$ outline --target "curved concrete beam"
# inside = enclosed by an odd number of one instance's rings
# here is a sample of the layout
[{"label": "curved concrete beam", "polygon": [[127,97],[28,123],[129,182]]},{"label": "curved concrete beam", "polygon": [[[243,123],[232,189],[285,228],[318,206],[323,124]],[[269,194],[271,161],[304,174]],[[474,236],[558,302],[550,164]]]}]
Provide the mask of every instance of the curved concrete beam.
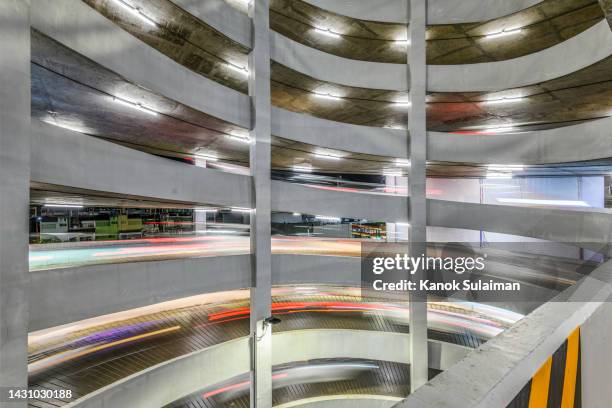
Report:
[{"label": "curved concrete beam", "polygon": [[[84,396],[66,405],[65,408],[115,408],[119,407],[142,408],[161,407],[193,393],[207,386],[229,380],[250,370],[250,355],[249,338],[245,337],[226,342],[173,359],[141,371]],[[206,369],[206,367],[215,367],[215,369]]]},{"label": "curved concrete beam", "polygon": [[[249,338],[240,338],[188,354],[157,365],[125,378],[66,405],[67,408],[111,408],[120,407],[141,408],[160,407],[191,394],[209,385],[213,385],[249,371],[250,363]],[[406,334],[372,331],[316,329],[284,332],[272,335],[272,342],[275,352],[272,357],[272,365],[296,361],[304,361],[314,358],[364,358],[409,363],[409,354],[405,346],[410,344],[410,335]],[[448,350],[442,366],[451,366],[466,356],[471,349],[449,343],[429,342]],[[201,369],[202,367],[218,367],[214,370]]]},{"label": "curved concrete beam", "polygon": [[205,1],[197,0],[170,0],[176,5],[221,33],[236,42],[248,48],[252,48],[252,23],[249,17],[232,7],[225,0],[209,0]]},{"label": "curved concrete beam", "polygon": [[517,58],[501,61],[475,64],[453,65],[428,65],[428,92],[456,92],[497,91],[531,85],[562,77],[594,64],[612,55],[612,32],[607,22],[603,20],[590,28],[558,44],[544,50]]},{"label": "curved concrete beam", "polygon": [[319,80],[354,87],[398,91],[407,91],[409,87],[407,66],[403,64],[384,63],[354,60],[333,55],[299,43],[275,32],[271,32],[271,58],[275,61],[294,70]]},{"label": "curved concrete beam", "polygon": [[444,227],[487,231],[529,237],[570,244],[584,244],[586,248],[600,249],[612,241],[612,210],[591,209],[571,210],[471,203],[436,200],[429,199],[427,203],[428,207],[428,226],[440,226]]},{"label": "curved concrete beam", "polygon": [[408,148],[409,144],[406,130],[392,129],[349,124],[318,118],[310,115],[294,112],[279,108],[272,107],[272,133],[276,136],[308,144],[337,150],[398,158],[408,158]]},{"label": "curved concrete beam", "polygon": [[192,108],[245,128],[250,128],[250,97],[217,83],[198,74],[179,64],[120,28],[83,2],[70,0],[39,0],[31,11],[31,25],[37,30],[128,80]]},{"label": "curved concrete beam", "polygon": [[335,191],[293,183],[280,181],[272,181],[272,211],[297,212],[308,214],[341,217],[363,218],[373,221],[408,222],[408,199],[405,197],[381,194],[360,193]]},{"label": "curved concrete beam", "polygon": [[[428,24],[434,25],[443,24],[452,24],[487,21],[515,13],[539,3],[544,0],[486,0],[483,4],[483,0],[428,0]],[[406,0],[372,0],[365,2],[361,0],[302,0],[307,3],[338,14],[362,20],[378,21],[404,24],[408,22],[409,12]]]},{"label": "curved concrete beam", "polygon": [[560,294],[556,301],[546,303],[518,322],[512,327],[490,340],[457,364],[435,377],[426,387],[422,387],[395,407],[402,408],[441,407],[456,408],[471,407],[475,408],[504,407],[508,405],[549,357],[557,350],[574,330],[587,322],[597,312],[607,306],[612,294],[612,262],[608,261],[577,284]]},{"label": "curved concrete beam", "polygon": [[285,254],[275,254],[272,258],[272,281],[273,285],[317,284],[351,286],[361,286],[361,257],[337,256],[309,255]]},{"label": "curved concrete beam", "polygon": [[[151,262],[131,262],[75,267],[31,272],[30,291],[33,295],[29,318],[30,331],[40,330],[86,319],[201,294],[248,288],[252,285],[250,256],[246,254],[211,257],[190,258]],[[361,285],[361,261],[360,257],[287,254],[273,254],[272,259],[272,282],[274,286],[291,285],[336,285],[354,287]],[[535,272],[527,268],[494,262],[489,262],[490,269],[496,276],[521,278],[533,276]],[[547,290],[533,287],[533,299],[550,298]],[[97,288],[92,292],[91,287]]]},{"label": "curved concrete beam", "polygon": [[185,164],[128,148],[100,139],[34,120],[31,125],[32,150],[31,180],[36,182],[118,194],[189,203],[214,204],[250,208],[251,204],[251,177],[227,173]]},{"label": "curved concrete beam", "polygon": [[319,408],[385,408],[392,407],[402,398],[375,395],[353,394],[344,394],[342,395],[334,395],[318,397],[303,399],[275,406],[275,408],[291,408],[296,407]]},{"label": "curved concrete beam", "polygon": [[518,133],[487,135],[466,135],[436,132],[428,132],[428,159],[435,161],[486,164],[552,164],[594,160],[612,157],[612,145],[610,141],[610,129],[612,129],[612,117],[582,123],[576,125],[546,130]]},{"label": "curved concrete beam", "polygon": [[195,295],[235,289],[247,288],[252,286],[250,254],[214,257],[188,258],[164,261],[119,263],[39,271],[30,273],[30,289],[31,297],[29,319],[29,330],[34,331],[104,315]]},{"label": "curved concrete beam", "polygon": [[[30,291],[33,300],[30,306],[29,329],[34,331],[95,317],[200,294],[247,288],[252,286],[250,254],[209,257],[187,258],[150,262],[128,262],[53,269],[31,272]],[[272,277],[274,285],[321,284],[356,286],[361,285],[360,258],[353,257],[285,254],[272,255]]]}]

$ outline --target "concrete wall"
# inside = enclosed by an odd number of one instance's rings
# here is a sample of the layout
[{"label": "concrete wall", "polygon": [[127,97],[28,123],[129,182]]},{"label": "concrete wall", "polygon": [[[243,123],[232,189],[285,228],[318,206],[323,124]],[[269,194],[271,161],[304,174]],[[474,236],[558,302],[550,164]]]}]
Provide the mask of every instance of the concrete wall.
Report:
[{"label": "concrete wall", "polygon": [[[517,133],[508,133],[492,135],[462,135],[450,133],[428,132],[428,160],[452,162],[488,164],[541,164],[562,163],[600,159],[612,157],[612,146],[609,141],[612,124],[612,116],[575,125],[545,130]],[[585,143],[585,138],[588,134],[588,143]]]},{"label": "concrete wall", "polygon": [[378,396],[374,395],[337,395],[335,396],[326,396],[299,400],[277,406],[274,408],[287,408],[296,407],[319,408],[385,408],[393,406],[400,398]]},{"label": "concrete wall", "polygon": [[358,193],[334,191],[292,183],[280,181],[272,181],[272,211],[298,212],[308,214],[330,216],[363,218],[373,221],[408,222],[408,199],[404,197],[379,194]]},{"label": "concrete wall", "polygon": [[[142,371],[85,396],[67,405],[67,408],[81,407],[110,408],[122,407],[139,408],[160,407],[199,390],[207,386],[219,383],[232,377],[249,371],[249,353],[248,338],[240,338],[185,355]],[[329,358],[340,357],[371,358],[389,361],[407,362],[408,349],[404,348],[410,341],[410,335],[371,331],[314,329],[279,333],[272,336],[273,350],[273,364],[297,361],[305,361],[312,358]],[[446,355],[465,356],[470,350],[460,346],[444,343],[441,347],[454,349]],[[445,364],[451,365],[456,362],[449,359]],[[205,367],[215,367],[215,369],[205,369]]]},{"label": "concrete wall", "polygon": [[[449,24],[486,21],[511,14],[539,3],[543,0],[486,0],[485,4],[482,0],[428,0],[428,24]],[[406,0],[370,0],[366,3],[362,0],[305,0],[306,2],[332,12],[359,19],[376,21],[404,23],[408,22],[409,12]]]},{"label": "concrete wall", "polygon": [[238,175],[189,165],[158,157],[106,141],[37,121],[32,121],[32,164],[31,175],[32,181],[91,190],[189,203],[214,204],[251,208],[251,180],[249,176]]},{"label": "concrete wall", "polygon": [[36,0],[36,7],[32,7],[32,26],[37,30],[128,80],[192,108],[245,128],[250,128],[250,101],[248,96],[199,75],[172,60],[122,29],[83,2],[71,0]]},{"label": "concrete wall", "polygon": [[[608,261],[578,283],[560,294],[554,301],[544,304],[510,328],[488,342],[446,371],[434,378],[427,387],[423,387],[395,406],[403,408],[421,407],[472,408],[506,407],[542,365],[558,348],[577,327],[582,325],[602,309],[603,301],[609,300],[612,295],[612,262]],[[609,388],[609,381],[605,387]]]},{"label": "concrete wall", "polygon": [[575,36],[547,49],[521,57],[502,61],[460,65],[428,65],[428,92],[456,92],[495,91],[535,84],[564,76],[589,66],[606,58],[612,54],[612,32],[607,22],[604,20]]},{"label": "concrete wall", "polygon": [[612,399],[612,387],[610,387],[610,367],[612,367],[612,321],[612,299],[608,299],[581,327],[581,378],[582,408],[608,408]]},{"label": "concrete wall", "polygon": [[275,61],[294,70],[320,80],[355,87],[400,91],[405,91],[409,88],[406,64],[382,63],[356,60],[339,57],[296,42],[276,32],[271,32],[271,58]]},{"label": "concrete wall", "polygon": [[234,289],[251,287],[250,255],[236,255],[233,256],[190,258],[166,261],[146,262],[134,262],[91,266],[43,271],[31,273],[30,291],[32,295],[30,309],[29,330],[34,331],[98,316],[194,295]]},{"label": "concrete wall", "polygon": [[611,210],[597,209],[569,210],[499,205],[484,204],[436,200],[428,200],[428,226],[435,226],[479,230],[516,235],[541,239],[564,243],[580,243],[590,249],[600,249],[612,241],[612,214]]},{"label": "concrete wall", "polygon": [[405,130],[354,125],[318,118],[305,114],[293,112],[279,108],[272,107],[272,133],[276,136],[317,146],[366,154],[385,156],[399,158],[408,158],[408,141]]},{"label": "concrete wall", "polygon": [[[30,54],[29,1],[17,0],[0,1],[0,213],[2,217],[0,228],[0,385],[0,399],[5,397],[4,387],[27,387],[27,330],[28,308],[28,220],[30,145]],[[12,403],[0,401],[2,407],[24,407],[28,404],[24,401]]]},{"label": "concrete wall", "polygon": [[246,15],[235,9],[223,0],[209,0],[205,1],[197,0],[171,0],[174,4],[178,6],[229,38],[248,48],[252,48],[252,36],[251,32],[252,26],[251,20]]}]

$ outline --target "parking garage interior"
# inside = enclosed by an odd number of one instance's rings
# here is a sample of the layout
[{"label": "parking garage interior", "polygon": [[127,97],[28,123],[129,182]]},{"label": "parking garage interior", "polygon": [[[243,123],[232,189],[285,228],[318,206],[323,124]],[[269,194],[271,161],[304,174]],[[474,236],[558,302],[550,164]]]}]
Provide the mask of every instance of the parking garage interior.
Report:
[{"label": "parking garage interior", "polygon": [[[0,407],[284,408],[483,407],[542,408],[607,407],[610,400],[612,265],[609,261],[612,233],[612,2],[603,0],[71,0],[0,0],[0,55],[0,96]],[[476,293],[433,291],[389,295],[364,286],[364,263],[371,249],[390,246],[421,256],[486,258],[486,271],[468,274],[470,279],[522,285],[521,295],[492,298]],[[431,270],[415,270],[414,279],[431,279]]]}]

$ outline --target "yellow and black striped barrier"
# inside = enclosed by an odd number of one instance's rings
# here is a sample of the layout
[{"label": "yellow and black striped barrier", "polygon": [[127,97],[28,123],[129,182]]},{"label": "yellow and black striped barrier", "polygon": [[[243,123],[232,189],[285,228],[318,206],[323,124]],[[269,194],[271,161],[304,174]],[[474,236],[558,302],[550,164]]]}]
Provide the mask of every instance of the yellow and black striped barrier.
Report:
[{"label": "yellow and black striped barrier", "polygon": [[580,331],[578,327],[568,338],[542,366],[508,406],[507,408],[581,408],[580,385]]}]

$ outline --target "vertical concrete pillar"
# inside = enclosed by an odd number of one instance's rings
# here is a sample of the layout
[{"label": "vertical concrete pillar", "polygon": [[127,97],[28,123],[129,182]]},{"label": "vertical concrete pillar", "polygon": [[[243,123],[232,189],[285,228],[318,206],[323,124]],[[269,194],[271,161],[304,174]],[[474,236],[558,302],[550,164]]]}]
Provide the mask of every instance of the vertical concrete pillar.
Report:
[{"label": "vertical concrete pillar", "polygon": [[253,129],[251,133],[250,163],[254,189],[254,210],[251,216],[251,248],[253,259],[253,286],[251,290],[251,344],[252,350],[251,387],[250,407],[265,408],[272,408],[271,340],[272,328],[265,324],[265,320],[271,313],[271,164],[271,123],[269,13],[269,0],[251,0],[249,7],[249,14],[253,22],[253,48],[250,59],[249,93],[252,99],[252,107]]},{"label": "vertical concrete pillar", "polygon": [[[410,214],[410,253],[414,256],[425,254],[427,237],[426,230],[426,149],[427,145],[426,134],[426,91],[427,77],[425,32],[426,24],[427,0],[408,0],[410,4],[409,9],[410,16],[408,34],[409,45],[408,54],[410,93],[410,103],[408,118],[409,123],[411,168],[409,174]],[[428,381],[427,319],[427,302],[426,293],[411,292],[409,307],[410,313],[411,353],[411,390],[412,392]],[[413,276],[417,281],[424,277],[424,270],[418,270]]]},{"label": "vertical concrete pillar", "polygon": [[[29,12],[30,2],[25,0],[2,0],[0,4],[0,76],[0,212],[2,219],[0,226],[0,387],[5,388],[27,387],[27,337],[28,303],[27,289],[28,277],[28,235],[30,159],[30,29]],[[1,407],[26,407],[26,401],[10,403],[5,400],[6,393],[2,392]]]}]

